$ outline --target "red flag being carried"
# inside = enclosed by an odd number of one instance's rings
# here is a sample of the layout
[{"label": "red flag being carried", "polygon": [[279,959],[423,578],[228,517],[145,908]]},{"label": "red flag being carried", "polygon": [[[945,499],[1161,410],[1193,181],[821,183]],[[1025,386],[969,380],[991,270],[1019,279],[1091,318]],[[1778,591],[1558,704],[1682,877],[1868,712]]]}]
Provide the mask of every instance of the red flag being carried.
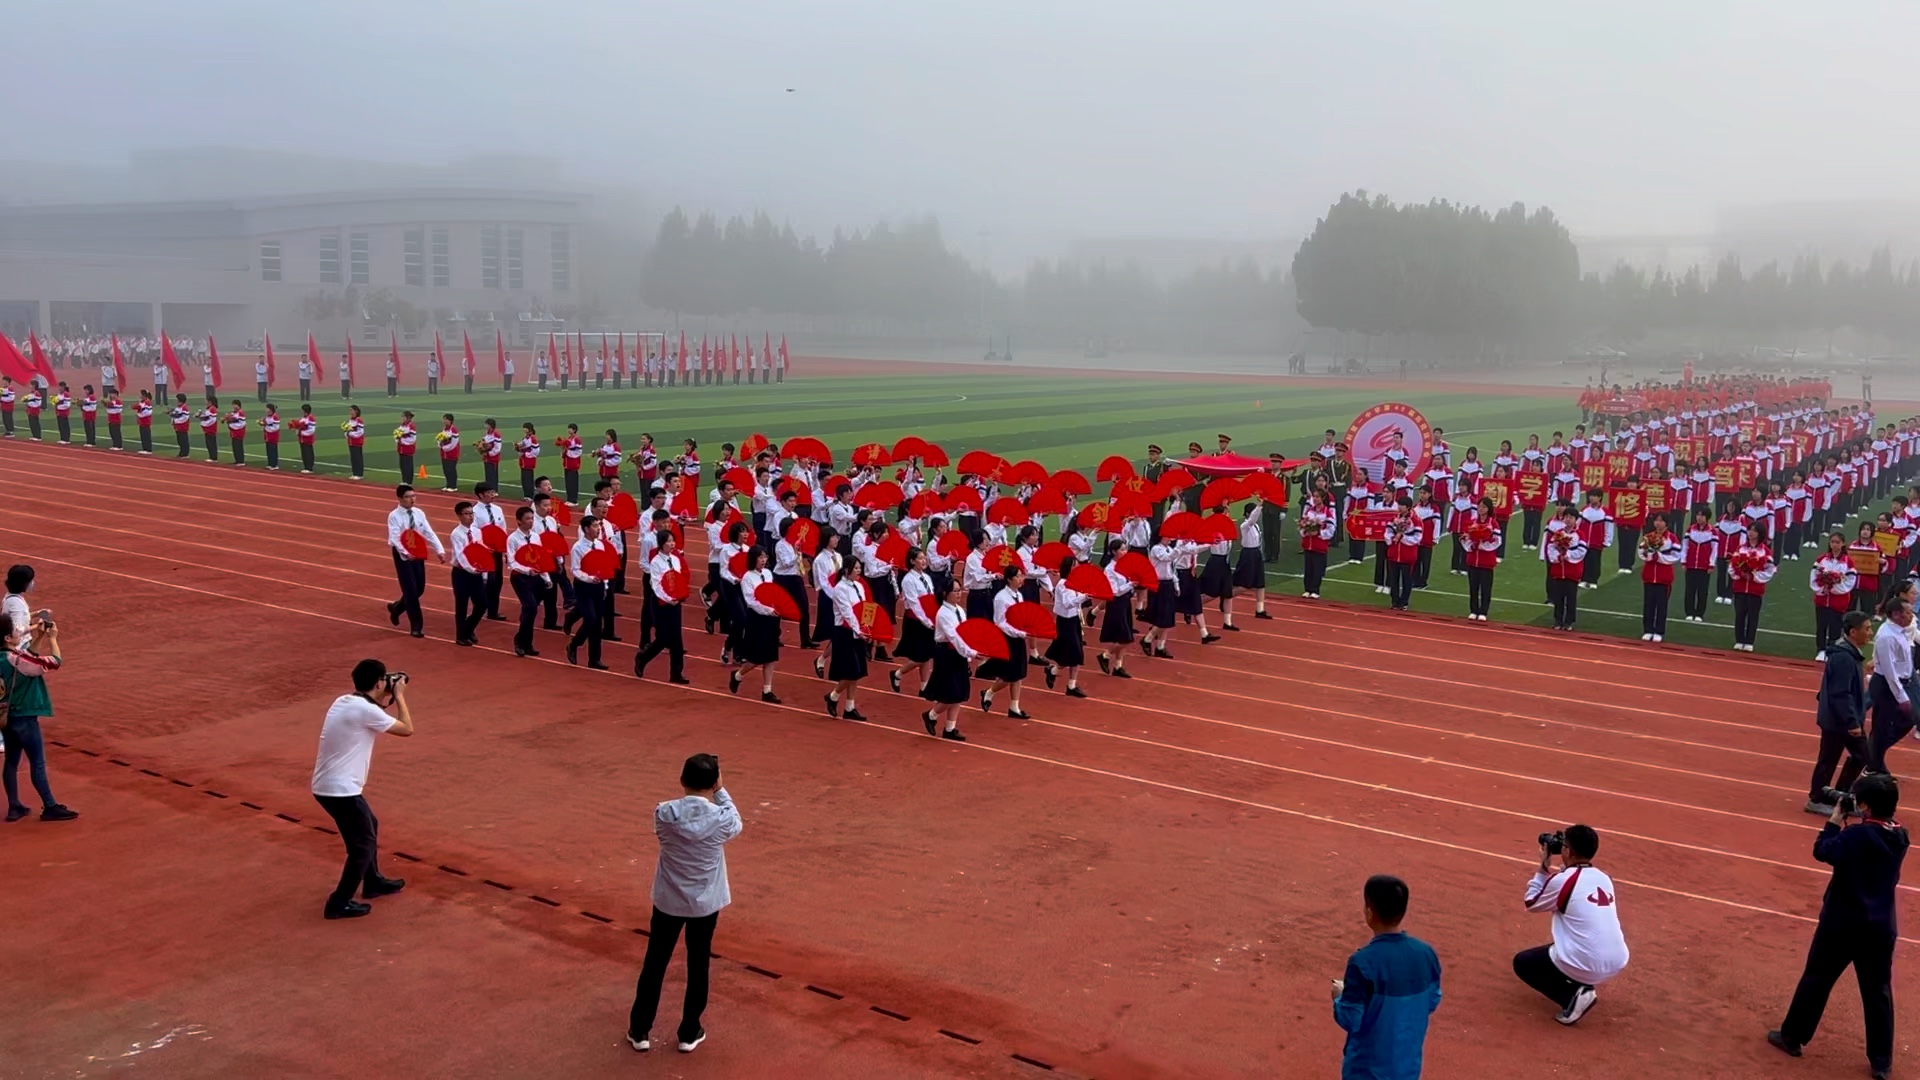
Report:
[{"label": "red flag being carried", "polygon": [[470,334],[463,328],[463,376],[470,377],[474,375],[477,367],[475,354],[470,339]]},{"label": "red flag being carried", "polygon": [[771,372],[774,360],[774,355],[769,332],[763,332],[763,350],[761,356],[761,366]]},{"label": "red flag being carried", "polygon": [[[624,347],[624,331],[617,336],[615,346],[615,359],[624,367],[625,358]],[[636,345],[638,350],[638,341]]]},{"label": "red flag being carried", "polygon": [[267,373],[266,377],[269,387],[275,382],[277,371],[277,360],[271,341],[270,333],[263,331],[264,357]]},{"label": "red flag being carried", "polygon": [[779,370],[783,375],[788,371],[789,365],[789,354],[786,336],[784,334],[778,350]]},{"label": "red flag being carried", "polygon": [[[4,333],[0,333],[0,374],[24,383],[32,383],[39,373],[28,359]],[[30,348],[33,343],[30,330]]]},{"label": "red flag being carried", "polygon": [[504,331],[496,329],[496,361],[497,373],[504,376],[506,372],[507,358],[504,342]]},{"label": "red flag being carried", "polygon": [[52,386],[56,381],[53,375],[53,369],[36,335],[30,330],[29,342],[30,352],[30,364],[32,371],[43,378],[47,386]]},{"label": "red flag being carried", "polygon": [[548,348],[546,358],[550,367],[557,365],[559,357],[554,333],[550,330]]},{"label": "red flag being carried", "polygon": [[[324,381],[324,371],[313,333],[309,330],[306,353],[306,359],[311,375],[311,379],[315,381]],[[270,363],[270,381],[273,374]],[[349,331],[349,346],[351,336]]]},{"label": "red flag being carried", "polygon": [[738,372],[740,357],[737,335],[730,335],[727,367],[734,371]]},{"label": "red flag being carried", "polygon": [[681,331],[677,362],[678,370],[682,380],[684,382],[688,373],[688,344],[685,330]]},{"label": "red flag being carried", "polygon": [[123,392],[130,389],[124,365],[124,358],[116,333],[111,338],[111,352],[112,364],[116,378],[116,386]]},{"label": "red flag being carried", "polygon": [[[170,339],[163,330],[160,335],[161,354],[163,366],[167,369],[176,391],[183,391],[185,384],[185,374]],[[210,346],[213,340],[210,335],[209,340]]]},{"label": "red flag being carried", "polygon": [[442,341],[440,332],[436,327],[433,350],[433,357],[436,363],[436,370],[441,378],[447,375]]},{"label": "red flag being carried", "polygon": [[397,334],[390,329],[390,349],[389,358],[392,365],[394,378],[398,380],[401,375],[401,366],[400,355],[397,344]]},{"label": "red flag being carried", "polygon": [[223,373],[216,343],[211,335],[209,335],[209,358],[208,362],[211,378],[211,385],[216,391],[223,386]]},{"label": "red flag being carried", "polygon": [[347,380],[350,384],[357,383],[355,372],[355,365],[356,359],[351,334],[349,333],[346,346]]}]

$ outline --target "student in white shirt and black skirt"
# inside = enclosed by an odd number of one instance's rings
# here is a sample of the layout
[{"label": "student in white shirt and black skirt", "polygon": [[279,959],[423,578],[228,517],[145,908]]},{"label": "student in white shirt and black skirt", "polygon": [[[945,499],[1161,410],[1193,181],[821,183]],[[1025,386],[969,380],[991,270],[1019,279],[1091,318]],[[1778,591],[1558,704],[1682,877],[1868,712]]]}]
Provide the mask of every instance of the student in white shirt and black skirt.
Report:
[{"label": "student in white shirt and black skirt", "polygon": [[664,577],[671,572],[685,576],[685,561],[678,553],[673,534],[670,529],[661,529],[655,535],[656,553],[648,564],[648,586],[654,590],[655,602],[650,643],[635,653],[633,669],[636,677],[644,677],[646,665],[661,652],[668,652],[670,663],[670,682],[679,685],[689,684],[683,673],[685,651],[682,630],[682,600],[666,593]]},{"label": "student in white shirt and black skirt", "polygon": [[821,526],[820,546],[811,563],[812,582],[816,592],[816,609],[812,640],[816,646],[824,644],[825,648],[815,657],[814,668],[817,677],[826,678],[826,662],[831,654],[835,616],[832,594],[832,586],[839,576],[843,561],[838,549],[840,541],[839,534],[827,526]]},{"label": "student in white shirt and black skirt", "polygon": [[1061,672],[1065,672],[1067,683],[1066,696],[1082,698],[1087,696],[1077,685],[1078,670],[1084,664],[1083,611],[1089,597],[1066,586],[1065,579],[1079,561],[1070,556],[1061,563],[1051,594],[1056,635],[1043,654],[1046,664],[1045,679],[1049,690],[1053,688]]},{"label": "student in white shirt and black skirt", "polygon": [[904,677],[910,673],[921,676],[916,691],[925,686],[925,665],[935,658],[935,616],[928,615],[922,599],[929,596],[939,598],[933,578],[927,569],[927,556],[921,549],[915,548],[908,551],[907,570],[901,581],[902,614],[899,621],[900,635],[892,654],[899,663],[889,674],[891,687],[895,693],[901,693]]},{"label": "student in white shirt and black skirt", "polygon": [[1006,620],[1007,611],[1014,604],[1022,601],[1021,588],[1026,579],[1022,567],[1016,561],[1002,577],[1002,587],[993,600],[993,621],[1007,641],[1008,659],[990,658],[982,665],[976,675],[993,682],[979,694],[982,711],[991,713],[993,695],[1002,687],[1008,691],[1008,717],[1025,721],[1031,717],[1020,708],[1020,688],[1029,668],[1028,645],[1025,633],[1010,625]]},{"label": "student in white shirt and black skirt", "polygon": [[736,694],[746,675],[758,667],[762,674],[761,700],[766,703],[781,704],[773,689],[774,667],[780,655],[781,630],[779,614],[756,597],[756,590],[763,585],[774,584],[774,575],[768,567],[770,557],[765,547],[755,546],[745,549],[748,569],[741,577],[740,588],[744,627],[734,657],[739,665],[730,677],[730,691]]},{"label": "student in white shirt and black skirt", "polygon": [[859,712],[856,701],[857,685],[868,673],[869,642],[860,634],[857,607],[867,599],[854,574],[842,571],[834,580],[830,590],[833,609],[830,655],[826,677],[836,685],[824,696],[828,715],[862,722],[867,718]]},{"label": "student in white shirt and black skirt", "polygon": [[929,676],[919,694],[934,705],[921,716],[928,735],[955,741],[966,741],[958,729],[958,715],[970,696],[970,669],[978,655],[959,636],[958,627],[966,618],[964,606],[965,589],[958,581],[950,581],[934,621],[934,652]]},{"label": "student in white shirt and black skirt", "polygon": [[[1264,620],[1272,619],[1265,606],[1265,558],[1263,548],[1262,503],[1257,500],[1245,506],[1239,529],[1240,549],[1233,573],[1233,585],[1236,591],[1252,592],[1255,604],[1254,618]],[[1226,628],[1238,629],[1232,622],[1230,604],[1222,602]]]},{"label": "student in white shirt and black skirt", "polygon": [[1138,641],[1144,654],[1172,658],[1165,644],[1167,634],[1174,625],[1179,592],[1174,566],[1176,549],[1164,540],[1153,544],[1148,550],[1148,557],[1155,571],[1157,585],[1147,596],[1143,613],[1147,628]]}]

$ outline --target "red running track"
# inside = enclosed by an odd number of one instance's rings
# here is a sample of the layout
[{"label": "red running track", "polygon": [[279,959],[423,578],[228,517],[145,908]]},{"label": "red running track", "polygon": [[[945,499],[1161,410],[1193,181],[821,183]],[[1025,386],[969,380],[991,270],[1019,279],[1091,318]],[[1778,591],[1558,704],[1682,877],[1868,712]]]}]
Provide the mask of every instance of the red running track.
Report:
[{"label": "red running track", "polygon": [[[654,847],[647,818],[688,752],[719,752],[748,823],[730,855],[736,903],[722,919],[713,1042],[676,1066],[689,1075],[1039,1075],[1167,1077],[1336,1075],[1341,1036],[1328,1015],[1326,984],[1365,936],[1356,893],[1367,873],[1396,871],[1414,885],[1413,931],[1433,942],[1447,966],[1447,996],[1429,1040],[1430,1075],[1518,1075],[1549,1058],[1568,1076],[1750,1076],[1776,1054],[1759,1041],[1791,993],[1824,879],[1807,853],[1817,822],[1799,812],[1812,739],[1810,666],[1283,600],[1275,616],[1203,649],[1183,627],[1171,661],[1135,658],[1129,683],[1089,674],[1085,702],[1029,687],[1030,724],[967,713],[965,746],[925,739],[912,702],[869,680],[864,727],[826,718],[806,654],[786,652],[777,708],[727,694],[716,641],[693,636],[692,687],[631,679],[626,646],[609,646],[610,674],[565,669],[555,634],[538,660],[512,658],[505,624],[483,624],[479,650],[450,644],[444,571],[430,575],[428,641],[393,632],[379,606],[395,591],[382,542],[387,491],[342,481],[15,443],[4,478],[11,504],[41,510],[0,523],[0,544],[42,570],[42,601],[59,609],[71,661],[56,690],[54,781],[86,815],[71,826],[15,823],[51,872],[6,891],[12,926],[57,908],[63,930],[40,938],[39,965],[84,975],[0,1007],[7,1057],[70,1073],[173,1029],[208,1028],[138,1054],[142,1066],[189,1076],[254,1071],[298,1054],[287,1033],[338,1028],[342,1007],[315,980],[389,987],[407,996],[408,1021],[356,1041],[356,1071],[400,1075],[472,1056],[507,1074],[561,1061],[570,1076],[633,1067],[617,1042],[645,919]],[[422,737],[381,745],[368,790],[410,889],[354,925],[316,918],[338,856],[305,789],[318,714],[365,654],[412,672]],[[1507,969],[1510,953],[1546,939],[1546,921],[1519,908],[1536,832],[1578,818],[1602,829],[1602,862],[1617,876],[1634,962],[1577,1030],[1565,1031]],[[1810,1060],[1858,1064],[1858,1006],[1843,989]],[[537,1024],[485,1023],[511,986]],[[451,498],[422,495],[444,536]]]}]

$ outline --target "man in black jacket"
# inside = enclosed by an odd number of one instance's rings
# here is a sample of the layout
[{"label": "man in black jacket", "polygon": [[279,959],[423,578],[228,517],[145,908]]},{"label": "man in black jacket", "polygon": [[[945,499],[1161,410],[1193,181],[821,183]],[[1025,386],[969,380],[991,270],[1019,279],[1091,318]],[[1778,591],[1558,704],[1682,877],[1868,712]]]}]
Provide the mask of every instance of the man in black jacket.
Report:
[{"label": "man in black jacket", "polygon": [[[1842,638],[1828,648],[1817,710],[1820,745],[1810,785],[1806,812],[1831,816],[1840,793],[1852,788],[1869,756],[1864,730],[1866,700],[1863,673],[1863,649],[1873,638],[1871,618],[1864,612],[1854,611],[1842,616]],[[1830,786],[1843,751],[1847,754],[1837,785]]]},{"label": "man in black jacket", "polygon": [[1814,1035],[1834,984],[1849,965],[1854,967],[1862,998],[1869,1066],[1876,1080],[1886,1079],[1891,1066],[1894,1021],[1891,982],[1894,948],[1898,938],[1896,899],[1902,863],[1910,842],[1904,828],[1891,818],[1898,804],[1898,784],[1890,775],[1877,773],[1862,777],[1853,791],[1864,820],[1845,827],[1846,811],[1837,806],[1813,845],[1814,858],[1834,866],[1803,972],[1782,1027],[1767,1034],[1769,1043],[1794,1058]]}]

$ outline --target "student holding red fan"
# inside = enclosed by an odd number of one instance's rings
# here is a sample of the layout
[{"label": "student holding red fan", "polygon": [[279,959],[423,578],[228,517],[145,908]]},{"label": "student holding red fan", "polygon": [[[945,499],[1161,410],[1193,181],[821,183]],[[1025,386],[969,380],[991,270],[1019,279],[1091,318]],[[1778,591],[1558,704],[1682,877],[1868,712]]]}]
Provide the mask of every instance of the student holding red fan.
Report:
[{"label": "student holding red fan", "polygon": [[966,590],[959,580],[950,580],[934,620],[934,655],[930,675],[919,693],[934,705],[922,717],[928,735],[955,741],[967,741],[958,729],[958,716],[970,693],[970,672],[972,664],[980,655],[962,638],[960,627],[967,620],[964,605]]},{"label": "student holding red fan", "polygon": [[862,634],[858,608],[868,601],[865,592],[853,573],[841,572],[832,579],[829,592],[834,616],[830,638],[830,653],[827,676],[835,685],[824,697],[828,715],[863,722],[867,718],[859,712],[856,701],[857,685],[867,674],[870,643]]},{"label": "student holding red fan", "polygon": [[1078,671],[1084,663],[1083,626],[1083,609],[1091,598],[1073,589],[1066,581],[1078,561],[1069,555],[1058,568],[1058,576],[1052,590],[1052,610],[1056,634],[1043,655],[1046,663],[1045,678],[1048,688],[1053,688],[1060,673],[1065,672],[1067,683],[1066,696],[1080,698],[1088,696],[1076,686]]},{"label": "student holding red fan", "polygon": [[454,511],[458,524],[451,532],[448,543],[451,554],[451,580],[455,606],[456,645],[469,647],[479,644],[473,635],[486,612],[487,578],[493,568],[493,553],[482,543],[473,504],[463,500],[455,504]]},{"label": "student holding red fan", "polygon": [[388,514],[387,537],[401,592],[400,598],[387,604],[391,624],[398,626],[402,613],[408,617],[411,637],[424,638],[423,619],[419,601],[426,584],[424,561],[430,554],[443,564],[447,562],[447,553],[421,511],[416,509],[414,487],[404,482],[395,488],[397,506]]},{"label": "student holding red fan", "polygon": [[1029,667],[1027,634],[1007,621],[1007,612],[1013,605],[1022,601],[1021,588],[1025,581],[1024,571],[1017,561],[1008,566],[1002,578],[1002,587],[993,598],[993,622],[1007,639],[1008,657],[990,659],[979,668],[978,677],[992,679],[991,685],[980,693],[980,702],[983,712],[991,712],[994,693],[1004,687],[1008,693],[1008,717],[1020,720],[1032,719],[1020,706],[1020,689]]},{"label": "student holding red fan", "polygon": [[635,654],[634,671],[635,677],[644,677],[646,665],[663,651],[669,654],[671,684],[689,685],[683,673],[685,652],[682,629],[682,604],[688,594],[688,583],[684,561],[678,552],[678,546],[670,529],[661,529],[655,536],[656,552],[648,564],[649,585],[654,591],[653,625],[649,644]]},{"label": "student holding red fan", "polygon": [[939,602],[933,579],[928,569],[928,557],[922,549],[915,548],[908,551],[907,571],[902,577],[900,595],[903,610],[900,637],[893,654],[900,663],[889,675],[892,691],[901,694],[904,677],[910,673],[920,676],[914,689],[916,693],[923,690],[929,678],[926,665],[936,657],[935,623]]},{"label": "student holding red fan", "polygon": [[536,517],[533,507],[523,506],[516,510],[516,529],[507,537],[505,563],[511,569],[514,591],[521,605],[518,627],[514,640],[515,655],[521,657],[541,655],[533,648],[534,623],[544,595],[550,587],[546,570],[551,565],[534,529]]},{"label": "student holding red fan", "polygon": [[1102,604],[1103,611],[1100,621],[1099,641],[1104,647],[1097,660],[1104,673],[1121,678],[1132,678],[1124,667],[1124,649],[1135,641],[1134,614],[1130,595],[1134,590],[1133,582],[1117,569],[1122,557],[1130,553],[1128,543],[1115,538],[1109,551],[1110,559],[1104,569],[1113,597]]},{"label": "student holding red fan", "polygon": [[737,694],[744,677],[756,668],[762,673],[761,701],[772,704],[781,704],[774,692],[774,669],[780,653],[781,613],[759,596],[763,587],[782,598],[789,595],[774,580],[766,547],[754,546],[744,551],[748,569],[739,579],[745,625],[734,657],[740,666],[730,675],[729,690]]}]

